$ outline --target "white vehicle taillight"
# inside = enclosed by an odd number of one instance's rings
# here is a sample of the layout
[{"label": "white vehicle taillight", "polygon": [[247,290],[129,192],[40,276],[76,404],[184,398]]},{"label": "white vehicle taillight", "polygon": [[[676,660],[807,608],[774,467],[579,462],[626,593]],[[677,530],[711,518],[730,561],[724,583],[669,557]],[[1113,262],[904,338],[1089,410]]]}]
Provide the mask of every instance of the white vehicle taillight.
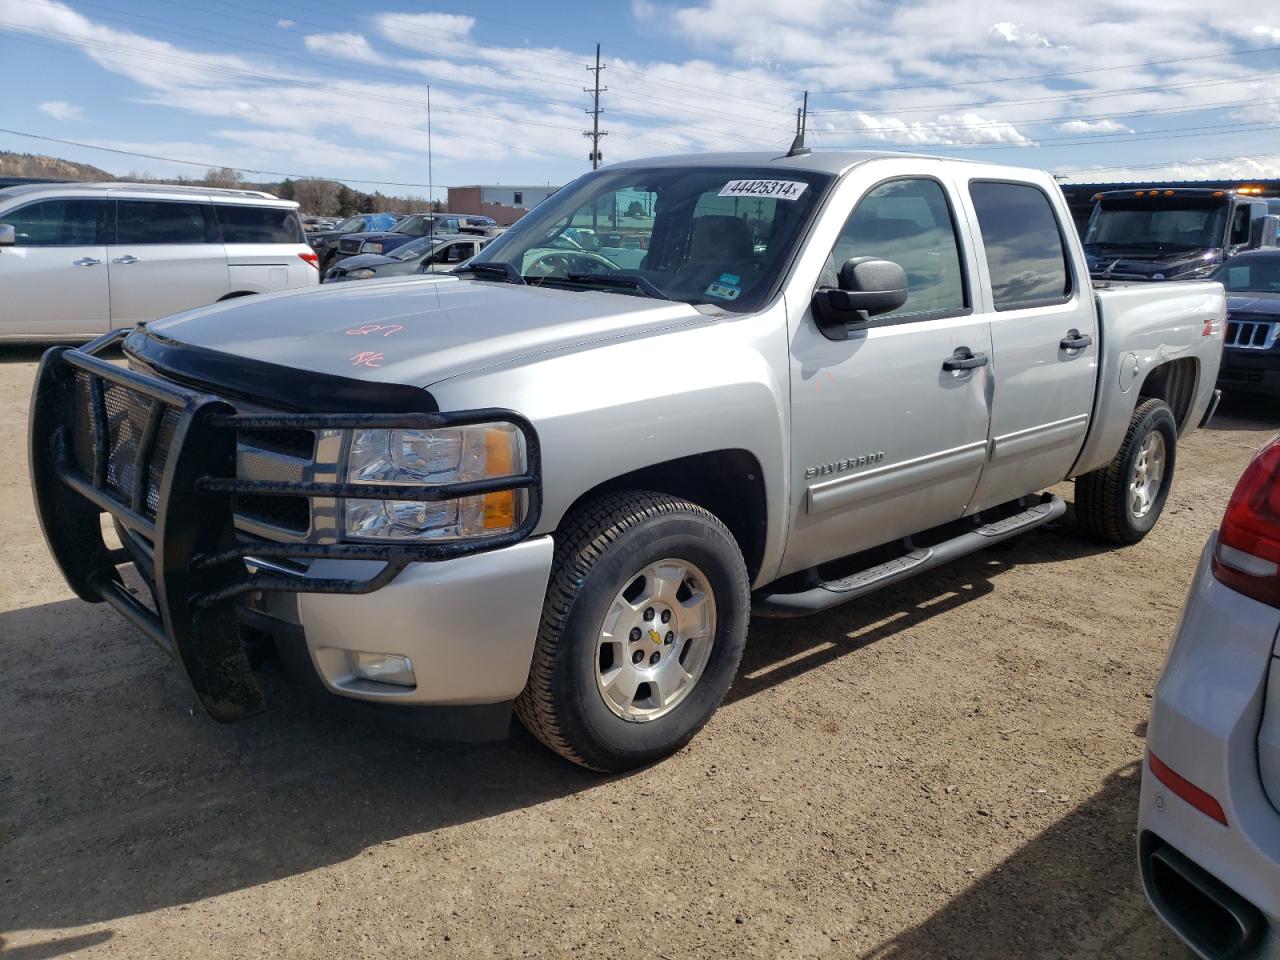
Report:
[{"label": "white vehicle taillight", "polygon": [[1264,446],[1255,456],[1242,475],[1231,497],[1220,528],[1212,566],[1215,578],[1237,591],[1269,605],[1280,607],[1280,436]]}]

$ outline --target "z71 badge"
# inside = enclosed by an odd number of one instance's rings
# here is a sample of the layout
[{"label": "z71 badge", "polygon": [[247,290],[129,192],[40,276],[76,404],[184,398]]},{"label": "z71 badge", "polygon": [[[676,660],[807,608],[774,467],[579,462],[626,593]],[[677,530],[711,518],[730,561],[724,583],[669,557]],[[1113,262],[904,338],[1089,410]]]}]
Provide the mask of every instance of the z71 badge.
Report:
[{"label": "z71 badge", "polygon": [[807,467],[805,471],[805,478],[810,479],[842,472],[882,461],[885,455],[883,451],[844,459],[831,463]]}]

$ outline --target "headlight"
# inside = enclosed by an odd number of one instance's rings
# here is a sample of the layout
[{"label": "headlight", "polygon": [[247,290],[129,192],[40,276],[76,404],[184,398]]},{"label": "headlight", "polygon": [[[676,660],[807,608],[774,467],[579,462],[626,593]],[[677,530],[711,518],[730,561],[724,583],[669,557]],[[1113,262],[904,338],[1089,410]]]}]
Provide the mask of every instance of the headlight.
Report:
[{"label": "headlight", "polygon": [[[346,463],[346,476],[348,483],[402,484],[409,488],[521,475],[526,471],[526,453],[521,432],[511,423],[489,423],[471,426],[434,430],[366,430],[352,432]],[[508,490],[436,502],[348,498],[343,504],[343,529],[347,538],[394,540],[453,539],[498,535],[517,529],[525,517],[526,497],[524,490]]]},{"label": "headlight", "polygon": [[376,275],[374,270],[369,268],[361,268],[348,272],[349,277],[360,279],[366,279],[374,277]]},{"label": "headlight", "polygon": [[361,248],[361,253],[382,253],[383,249],[383,242],[376,242],[370,241],[364,243]]}]

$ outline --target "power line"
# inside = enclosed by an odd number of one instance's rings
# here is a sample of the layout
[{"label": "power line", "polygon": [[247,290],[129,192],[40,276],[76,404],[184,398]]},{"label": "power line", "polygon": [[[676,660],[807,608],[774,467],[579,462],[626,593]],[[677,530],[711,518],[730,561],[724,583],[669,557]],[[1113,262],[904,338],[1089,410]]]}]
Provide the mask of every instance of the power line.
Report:
[{"label": "power line", "polygon": [[312,174],[303,174],[238,167],[217,161],[197,161],[126,150],[89,143],[34,134],[22,131],[0,128],[0,133],[127,156],[206,168],[229,167],[243,173],[291,179],[315,179],[332,180],[340,183],[379,186],[389,186],[431,189],[432,184],[396,182]]},{"label": "power line", "polygon": [[[896,113],[947,111],[967,107],[986,108],[1004,107],[1035,103],[1050,103],[1100,99],[1137,93],[1160,92],[1191,87],[1199,87],[1241,83],[1274,78],[1280,75],[1274,72],[1256,72],[1237,76],[1126,88],[1117,88],[1101,91],[1075,91],[1067,95],[1059,96],[1003,100],[993,100],[943,104],[915,107],[896,107],[892,109]],[[857,114],[865,111],[851,110],[815,110],[810,112],[815,116],[836,116]]]},{"label": "power line", "polygon": [[906,91],[911,90],[945,88],[1007,82],[1052,79],[1123,69],[1130,69],[1241,56],[1262,53],[1280,51],[1280,46],[1269,46],[1215,54],[1211,54],[1174,58],[1136,63],[1121,64],[1044,74],[1015,76],[897,86],[874,87],[823,91],[824,95],[857,94]]},{"label": "power line", "polygon": [[600,138],[608,135],[608,131],[600,131],[599,126],[599,117],[603,111],[600,105],[600,94],[609,88],[600,86],[600,76],[605,67],[601,62],[601,55],[600,44],[596,43],[595,67],[589,65],[585,68],[594,74],[594,81],[593,88],[583,88],[584,92],[593,93],[593,108],[585,112],[593,117],[592,130],[584,131],[583,135],[591,139],[592,147],[590,157],[593,170],[597,169],[602,157],[599,147]]}]

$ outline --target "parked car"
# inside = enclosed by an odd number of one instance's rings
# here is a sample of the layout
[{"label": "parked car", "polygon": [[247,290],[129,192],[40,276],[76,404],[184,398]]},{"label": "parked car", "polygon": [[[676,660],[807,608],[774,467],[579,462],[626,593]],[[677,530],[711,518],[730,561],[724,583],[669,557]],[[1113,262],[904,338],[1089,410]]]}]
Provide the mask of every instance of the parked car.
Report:
[{"label": "parked car", "polygon": [[1220,526],[1204,548],[1171,649],[1153,697],[1140,795],[1138,852],[1143,885],[1156,913],[1203,958],[1280,958],[1280,645],[1280,441],[1277,437],[1256,454],[1236,486]]},{"label": "parked car", "polygon": [[118,327],[241,296],[317,285],[316,254],[306,245],[295,203],[258,191],[120,183],[58,182],[0,188],[0,340],[87,340]]},{"label": "parked car", "polygon": [[331,229],[318,231],[308,234],[306,239],[319,258],[320,275],[323,276],[332,265],[336,257],[340,239],[349,234],[391,230],[403,217],[392,213],[378,213],[376,214],[357,214],[346,218]]},{"label": "parked car", "polygon": [[407,216],[388,230],[375,230],[353,233],[342,237],[338,243],[336,260],[360,254],[387,254],[413,239],[433,235],[454,235],[465,232],[461,221],[458,217],[438,215],[419,214]]},{"label": "parked car", "polygon": [[308,216],[302,218],[304,230],[309,233],[324,230],[332,229],[339,222],[336,218]]},{"label": "parked car", "polygon": [[1228,321],[1223,360],[1219,375],[1219,386],[1228,392],[1280,394],[1280,347],[1277,343],[1277,335],[1280,331],[1280,248],[1244,252],[1228,259],[1212,277],[1225,285],[1227,292]]},{"label": "parked car", "polygon": [[475,255],[488,243],[488,239],[467,235],[449,235],[418,238],[396,248],[388,254],[360,254],[340,260],[325,276],[324,282],[337,282],[426,273],[442,273],[452,269]]},{"label": "parked car", "polygon": [[[1075,511],[1087,532],[1106,543],[1136,543],[1157,523],[1172,481],[1178,442],[1210,413],[1226,316],[1220,283],[1137,284],[1094,291],[1062,194],[1049,174],[1012,167],[879,153],[753,153],[617,163],[588,174],[551,196],[454,273],[414,282],[364,283],[189,312],[79,350],[50,352],[39,371],[29,437],[38,511],[55,560],[82,598],[109,602],[177,655],[208,713],[229,721],[261,710],[264,696],[241,648],[236,622],[250,623],[306,681],[335,696],[412,714],[469,739],[505,736],[512,708],[546,746],[591,769],[620,770],[659,759],[686,744],[712,714],[735,676],[751,614],[790,616],[826,610],[1063,516],[1066,504],[1046,489],[1076,477]],[[581,245],[557,246],[567,229],[637,198],[656,211],[641,264],[621,271]],[[176,415],[175,431],[145,456],[122,438],[148,435],[141,402],[103,440],[83,398],[97,380],[109,390],[157,398]],[[155,586],[160,619],[113,579],[123,555]],[[101,509],[123,526],[125,555],[99,545]],[[121,492],[108,482],[124,461],[147,477]],[[121,342],[132,371],[95,356]]]}]

